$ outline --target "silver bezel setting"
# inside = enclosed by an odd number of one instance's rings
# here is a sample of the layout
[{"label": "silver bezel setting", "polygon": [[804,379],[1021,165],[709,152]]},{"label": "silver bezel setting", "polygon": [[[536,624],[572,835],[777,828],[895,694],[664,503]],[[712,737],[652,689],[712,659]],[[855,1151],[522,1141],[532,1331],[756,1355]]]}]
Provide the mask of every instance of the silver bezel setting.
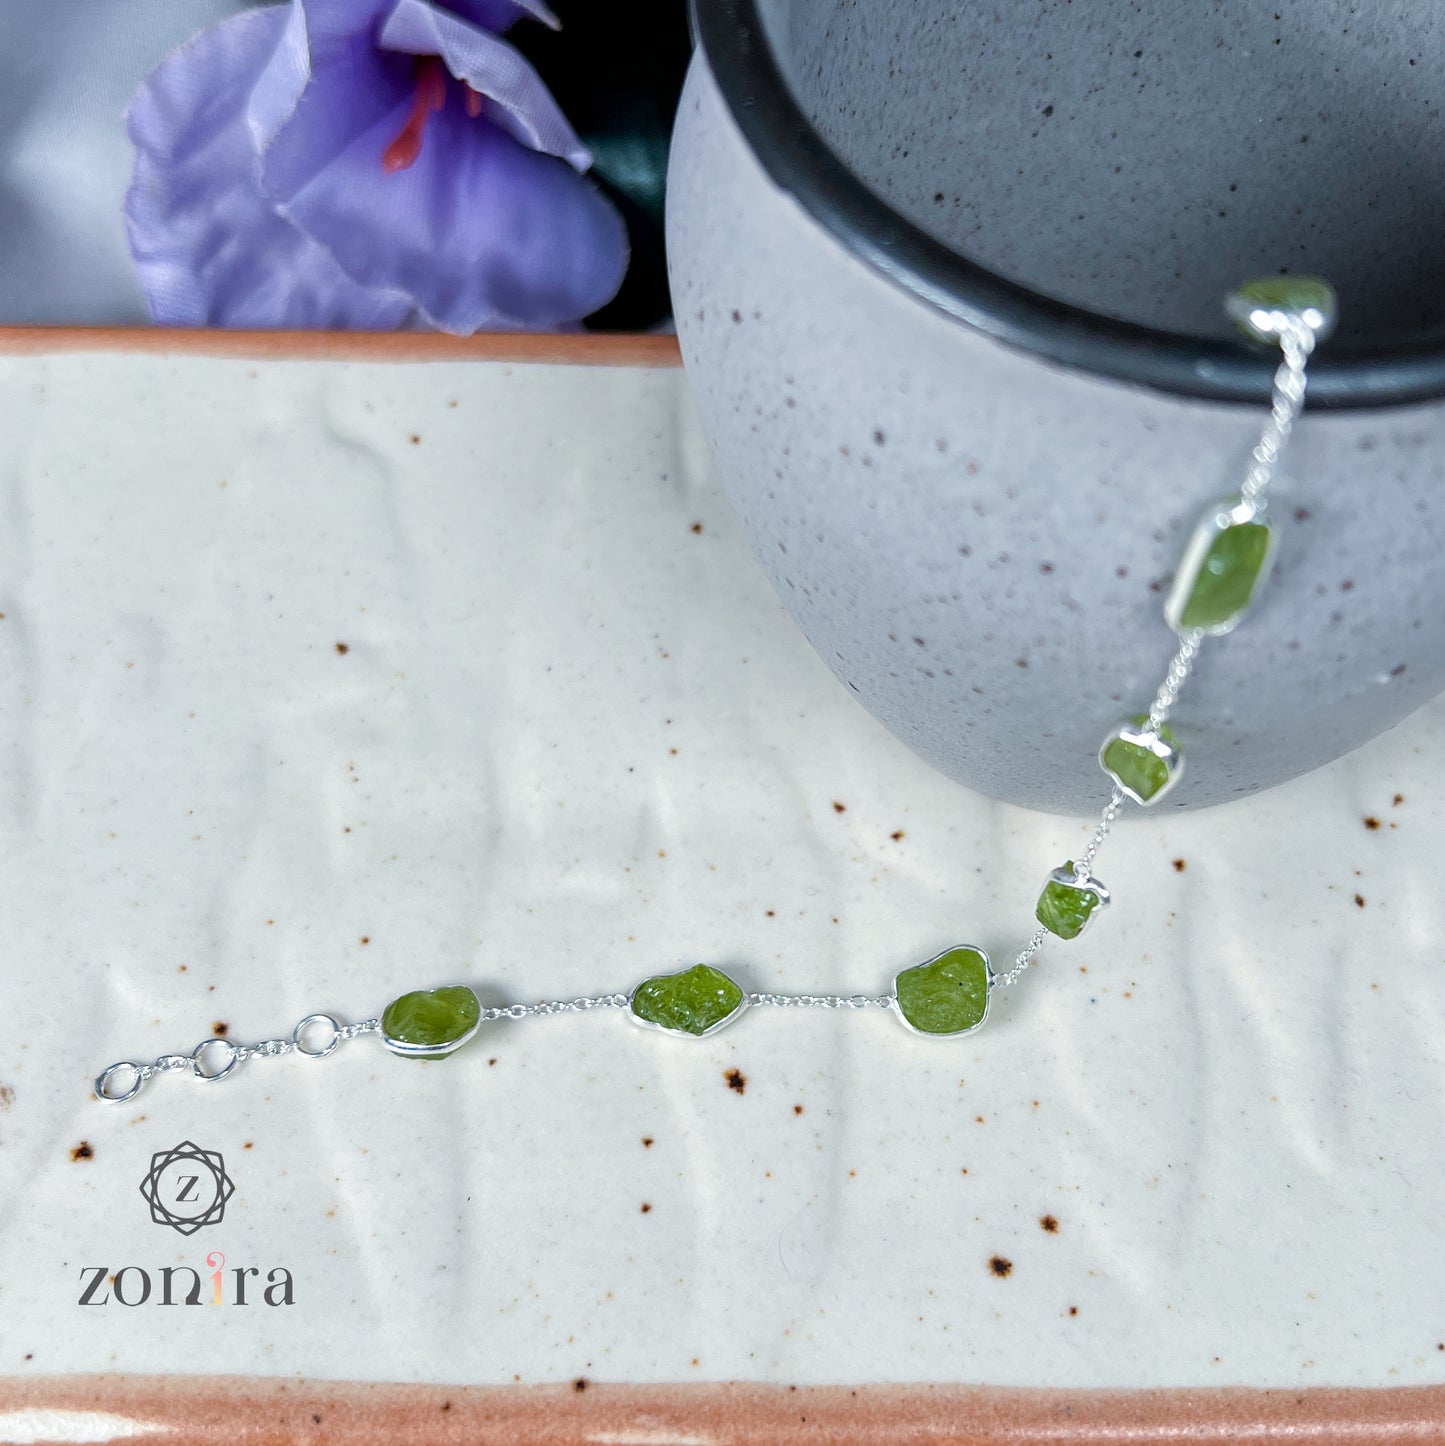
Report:
[{"label": "silver bezel setting", "polygon": [[[976,1032],[986,1023],[991,1006],[994,987],[997,978],[987,951],[975,945],[965,943],[951,946],[929,959],[895,972],[889,1008],[908,1031],[921,1037],[932,1039],[957,1039]],[[977,954],[983,961],[985,976],[985,998],[983,1014],[976,1023],[964,1029],[943,1033],[923,1030],[912,1024],[903,1013],[898,997],[898,980],[901,975],[918,968],[925,968],[960,950]]]},{"label": "silver bezel setting", "polygon": [[1290,331],[1303,327],[1313,333],[1315,340],[1322,340],[1334,330],[1339,306],[1333,288],[1326,286],[1327,296],[1324,307],[1309,305],[1302,308],[1283,307],[1252,299],[1245,288],[1227,295],[1224,302],[1225,313],[1253,339],[1266,344],[1276,343]]},{"label": "silver bezel setting", "polygon": [[[1171,744],[1147,724],[1126,723],[1109,734],[1100,745],[1098,757],[1101,768],[1129,798],[1143,807],[1151,807],[1163,799],[1174,787],[1183,775],[1185,759],[1180,749]],[[1165,762],[1168,768],[1168,777],[1162,787],[1150,797],[1144,798],[1118,777],[1105,761],[1105,755],[1110,745],[1116,740],[1142,747]]]},{"label": "silver bezel setting", "polygon": [[[415,1044],[389,1035],[383,1026],[378,1025],[378,1032],[383,1043],[389,1051],[403,1058],[420,1059],[439,1059],[447,1057],[468,1043],[477,1033],[483,1021],[483,1013],[480,1000],[468,985],[443,985],[436,988],[467,988],[478,1002],[478,1019],[465,1033],[454,1041],[441,1044]],[[407,991],[407,994],[420,993],[435,993],[436,989]],[[305,1023],[317,1017],[312,1016]]]},{"label": "silver bezel setting", "polygon": [[[1082,937],[1100,914],[1110,905],[1110,895],[1108,889],[1096,878],[1087,872],[1080,876],[1071,865],[1065,864],[1053,870],[1048,877],[1047,882],[1093,894],[1097,900],[1095,907],[1089,911],[1081,928],[1072,938]],[[1064,937],[1049,931],[1056,938]]]},{"label": "silver bezel setting", "polygon": [[[1232,632],[1246,614],[1270,574],[1279,542],[1278,530],[1259,503],[1240,500],[1217,505],[1209,509],[1198,522],[1180,560],[1172,587],[1164,605],[1164,615],[1169,627],[1182,636],[1198,633],[1208,636],[1222,636]],[[1207,628],[1184,628],[1181,619],[1215,539],[1231,527],[1251,523],[1262,525],[1266,531],[1266,552],[1247,600],[1228,620]]]},{"label": "silver bezel setting", "polygon": [[[672,1037],[690,1040],[699,1040],[714,1035],[734,1023],[748,1008],[751,1002],[748,992],[743,989],[741,1000],[734,1009],[699,1033],[675,1028],[641,1017],[635,1010],[635,1000],[638,990],[654,979],[675,977],[688,972],[698,965],[691,965],[668,974],[650,975],[636,983],[627,994],[627,1013],[630,1020],[637,1026],[662,1033]],[[736,980],[732,980],[730,975],[725,975],[732,983],[741,989]],[[707,965],[718,972],[725,973],[714,965]]]}]

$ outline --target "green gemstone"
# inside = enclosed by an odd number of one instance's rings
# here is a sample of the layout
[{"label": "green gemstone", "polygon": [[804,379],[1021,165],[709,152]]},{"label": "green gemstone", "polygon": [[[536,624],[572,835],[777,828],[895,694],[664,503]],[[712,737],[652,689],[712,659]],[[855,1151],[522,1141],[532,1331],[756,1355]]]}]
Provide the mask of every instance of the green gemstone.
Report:
[{"label": "green gemstone", "polygon": [[896,977],[895,988],[900,1013],[913,1028],[923,1033],[938,1035],[956,1034],[976,1028],[986,1017],[989,995],[989,962],[984,952],[970,947],[957,947],[931,961],[900,972]]},{"label": "green gemstone", "polygon": [[630,1008],[638,1019],[671,1032],[701,1036],[722,1025],[742,1007],[745,997],[741,988],[721,971],[708,965],[698,964],[677,973],[652,977],[639,984],[631,995]]},{"label": "green gemstone", "polygon": [[[1101,755],[1102,766],[1125,788],[1129,790],[1142,802],[1148,803],[1168,784],[1173,772],[1169,760],[1160,757],[1144,745],[1116,735],[1107,742]],[[1177,751],[1175,735],[1166,723],[1157,730],[1159,737]],[[1132,721],[1136,728],[1148,727],[1148,715],[1137,715]]]},{"label": "green gemstone", "polygon": [[[1036,919],[1052,933],[1065,940],[1071,940],[1081,934],[1101,901],[1098,893],[1087,886],[1078,886],[1050,879],[1041,894],[1036,909]],[[1064,865],[1065,871],[1073,869],[1073,860]]]},{"label": "green gemstone", "polygon": [[1255,340],[1270,342],[1276,340],[1276,325],[1268,319],[1271,313],[1296,316],[1302,319],[1322,336],[1329,330],[1337,315],[1337,299],[1333,288],[1321,278],[1285,275],[1260,279],[1244,284],[1226,300],[1226,310],[1242,331]]},{"label": "green gemstone", "polygon": [[480,1019],[480,1004],[475,992],[464,986],[453,986],[427,991],[416,991],[401,996],[388,1005],[381,1018],[381,1031],[385,1041],[412,1047],[399,1052],[410,1058],[433,1059],[445,1058],[472,1034]]},{"label": "green gemstone", "polygon": [[1218,628],[1229,624],[1246,609],[1260,580],[1269,555],[1270,531],[1266,524],[1259,522],[1242,522],[1225,527],[1215,535],[1193,581],[1187,598],[1180,612],[1178,627],[1181,631]]}]

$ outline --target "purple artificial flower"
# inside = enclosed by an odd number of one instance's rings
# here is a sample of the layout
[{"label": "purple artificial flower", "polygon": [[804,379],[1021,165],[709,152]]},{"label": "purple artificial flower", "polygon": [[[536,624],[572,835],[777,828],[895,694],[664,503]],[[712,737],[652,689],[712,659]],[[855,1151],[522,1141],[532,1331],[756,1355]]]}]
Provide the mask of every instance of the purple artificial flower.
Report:
[{"label": "purple artificial flower", "polygon": [[543,0],[448,0],[447,9],[425,0],[292,0],[234,16],[169,55],[141,86],[127,116],[137,164],[125,208],[130,245],[154,320],[162,324],[273,327],[391,328],[415,322],[465,334],[486,326],[551,326],[575,320],[602,306],[619,287],[628,262],[625,230],[616,210],[581,173],[592,161],[533,67],[498,33],[524,15],[556,25]]}]

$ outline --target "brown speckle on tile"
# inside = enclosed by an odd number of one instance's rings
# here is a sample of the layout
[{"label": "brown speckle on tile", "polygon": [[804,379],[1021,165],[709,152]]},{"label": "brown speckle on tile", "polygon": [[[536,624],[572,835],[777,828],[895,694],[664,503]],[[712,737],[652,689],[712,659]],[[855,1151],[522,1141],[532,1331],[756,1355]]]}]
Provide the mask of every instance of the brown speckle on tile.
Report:
[{"label": "brown speckle on tile", "polygon": [[1059,1225],[1057,1218],[1050,1214],[1045,1214],[1040,1219],[1040,1226],[1047,1233],[1058,1233]]},{"label": "brown speckle on tile", "polygon": [[1362,820],[1367,830],[1373,831],[1378,830],[1381,826],[1380,820],[1376,817],[1372,816],[1367,816]]},{"label": "brown speckle on tile", "polygon": [[254,1146],[254,1142],[248,1140],[243,1143],[243,1149],[248,1150],[252,1149]]},{"label": "brown speckle on tile", "polygon": [[1361,894],[1357,893],[1354,896],[1354,901],[1358,908],[1363,908],[1366,906],[1366,900]]},{"label": "brown speckle on tile", "polygon": [[1000,1255],[994,1255],[989,1262],[989,1267],[994,1275],[1001,1278],[1006,1277],[1011,1273],[1013,1266],[1012,1261]]},{"label": "brown speckle on tile", "polygon": [[1396,792],[1392,801],[1392,806],[1400,806],[1405,800],[1405,795]]},{"label": "brown speckle on tile", "polygon": [[900,829],[893,832],[890,836],[894,842],[901,841],[905,836],[904,831]]},{"label": "brown speckle on tile", "polygon": [[1078,1315],[1078,1307],[1075,1305],[1071,1305],[1068,1309],[1069,1316],[1073,1317]]},{"label": "brown speckle on tile", "polygon": [[1172,863],[1174,870],[1181,873],[1185,871],[1187,866],[1186,860],[1181,857],[1173,859]]},{"label": "brown speckle on tile", "polygon": [[229,1032],[229,1023],[218,1020],[213,1022],[212,1027],[213,1036],[220,1038],[225,1038]]},{"label": "brown speckle on tile", "polygon": [[746,1086],[746,1078],[738,1069],[734,1068],[725,1072],[724,1077],[729,1088],[740,1094],[744,1093]]},{"label": "brown speckle on tile", "polygon": [[362,935],[359,940],[360,944],[368,946],[371,941],[369,935]]},{"label": "brown speckle on tile", "polygon": [[804,1112],[804,1106],[801,1104],[794,1104],[793,1109],[795,1115],[802,1115]]},{"label": "brown speckle on tile", "polygon": [[573,1387],[574,1391],[579,1392],[585,1391],[589,1383],[585,1377],[579,1377],[573,1383]]},{"label": "brown speckle on tile", "polygon": [[699,535],[704,531],[702,522],[696,522],[691,525],[691,532]]},{"label": "brown speckle on tile", "polygon": [[421,435],[414,433],[410,435],[409,440],[412,445],[419,445],[421,441]]},{"label": "brown speckle on tile", "polygon": [[841,814],[846,812],[846,805],[843,803],[835,800],[832,805],[835,812]]},{"label": "brown speckle on tile", "polygon": [[654,1137],[646,1136],[641,1139],[642,1145],[646,1148],[650,1148],[654,1143]]},{"label": "brown speckle on tile", "polygon": [[14,1092],[13,1087],[6,1085],[0,1085],[0,1111],[8,1111],[11,1107],[14,1101]]},{"label": "brown speckle on tile", "polygon": [[335,643],[335,650],[338,655],[346,655],[349,651],[349,644],[341,641]]},{"label": "brown speckle on tile", "polygon": [[640,1207],[640,1213],[649,1213],[653,1208],[650,1202],[643,1202]]},{"label": "brown speckle on tile", "polygon": [[73,1162],[92,1159],[94,1154],[93,1148],[88,1141],[82,1140],[79,1144],[71,1148],[70,1157]]}]

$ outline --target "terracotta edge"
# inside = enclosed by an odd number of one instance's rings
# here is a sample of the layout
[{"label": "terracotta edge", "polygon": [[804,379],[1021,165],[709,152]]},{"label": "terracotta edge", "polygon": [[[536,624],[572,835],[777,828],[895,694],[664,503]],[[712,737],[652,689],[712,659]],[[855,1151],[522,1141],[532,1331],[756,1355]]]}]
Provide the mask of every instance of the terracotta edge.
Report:
[{"label": "terracotta edge", "polygon": [[64,1375],[0,1379],[0,1441],[10,1423],[21,1422],[30,1441],[77,1439],[67,1411],[113,1415],[108,1440],[143,1439],[152,1446],[225,1438],[260,1445],[301,1440],[358,1443],[486,1442],[498,1446],[561,1446],[584,1442],[688,1442],[692,1446],[773,1446],[780,1441],[833,1446],[981,1446],[1124,1442],[1140,1446],[1188,1441],[1250,1446],[1301,1440],[1366,1446],[1445,1439],[1445,1386],[1384,1389],[1020,1390],[950,1385],[789,1386],[730,1383],[623,1385],[586,1379],[547,1385],[467,1386],[356,1383],[219,1376]]},{"label": "terracotta edge", "polygon": [[681,364],[677,340],[674,335],[577,333],[569,334],[486,333],[467,337],[418,332],[259,331],[133,327],[41,327],[0,327],[0,354],[21,356],[67,352],[116,352],[272,360],[327,360],[377,362],[482,361],[579,365],[669,367]]}]

